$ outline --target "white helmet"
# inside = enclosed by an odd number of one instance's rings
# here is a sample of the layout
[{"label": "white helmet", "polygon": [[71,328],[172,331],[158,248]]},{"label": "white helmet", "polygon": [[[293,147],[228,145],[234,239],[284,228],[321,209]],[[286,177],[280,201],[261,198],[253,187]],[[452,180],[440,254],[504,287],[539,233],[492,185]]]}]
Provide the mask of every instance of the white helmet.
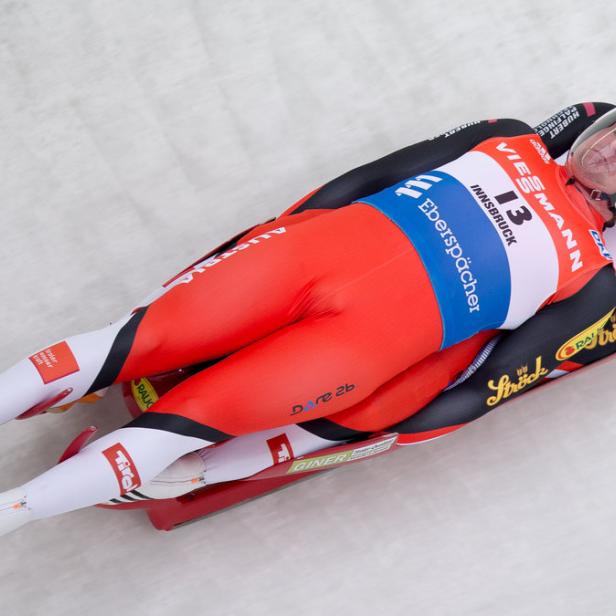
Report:
[{"label": "white helmet", "polygon": [[568,172],[584,193],[590,202],[608,201],[608,208],[612,214],[612,219],[606,222],[606,226],[613,226],[616,218],[616,108],[603,115],[577,137],[569,151],[566,166]]}]

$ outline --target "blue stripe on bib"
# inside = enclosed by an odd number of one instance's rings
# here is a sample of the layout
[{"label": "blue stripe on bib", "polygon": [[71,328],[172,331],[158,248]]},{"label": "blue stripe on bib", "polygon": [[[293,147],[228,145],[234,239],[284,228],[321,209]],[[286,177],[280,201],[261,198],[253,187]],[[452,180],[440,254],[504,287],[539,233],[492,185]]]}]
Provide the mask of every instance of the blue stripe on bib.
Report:
[{"label": "blue stripe on bib", "polygon": [[497,328],[506,320],[511,295],[511,276],[508,259],[503,242],[488,217],[465,186],[449,174],[439,171],[430,171],[401,182],[360,200],[382,212],[405,233],[414,246],[423,262],[433,286],[440,309],[443,325],[443,339],[441,348],[447,348],[483,330]]}]

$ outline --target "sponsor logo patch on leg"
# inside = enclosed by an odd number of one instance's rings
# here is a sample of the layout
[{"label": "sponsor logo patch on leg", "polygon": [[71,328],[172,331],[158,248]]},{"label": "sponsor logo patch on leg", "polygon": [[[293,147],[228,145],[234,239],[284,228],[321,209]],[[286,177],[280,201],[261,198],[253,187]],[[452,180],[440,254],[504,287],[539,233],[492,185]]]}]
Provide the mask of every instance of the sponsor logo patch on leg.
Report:
[{"label": "sponsor logo patch on leg", "polygon": [[40,351],[29,357],[29,359],[38,371],[44,383],[47,384],[79,371],[79,366],[67,342],[63,341]]},{"label": "sponsor logo patch on leg", "polygon": [[117,443],[102,452],[110,464],[116,476],[122,495],[139,487],[141,483],[140,477],[136,467],[130,455],[123,445]]},{"label": "sponsor logo patch on leg", "polygon": [[293,451],[287,435],[284,433],[267,440],[267,443],[271,453],[274,464],[278,464],[290,460],[294,457]]}]

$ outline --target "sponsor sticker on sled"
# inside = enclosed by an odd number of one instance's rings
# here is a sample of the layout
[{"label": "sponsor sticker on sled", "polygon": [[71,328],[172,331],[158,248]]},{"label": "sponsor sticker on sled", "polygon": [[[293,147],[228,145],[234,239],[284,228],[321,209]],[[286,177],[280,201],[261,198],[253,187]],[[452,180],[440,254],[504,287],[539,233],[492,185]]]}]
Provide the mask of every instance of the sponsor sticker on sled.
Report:
[{"label": "sponsor sticker on sled", "polygon": [[389,450],[396,441],[397,436],[392,437],[382,441],[365,446],[326,455],[300,459],[293,462],[286,474],[306,472],[325,468],[374,456]]},{"label": "sponsor sticker on sled", "polygon": [[117,443],[102,452],[110,464],[115,474],[122,494],[138,488],[141,484],[140,477],[133,460],[128,452],[122,444]]},{"label": "sponsor sticker on sled", "polygon": [[603,328],[613,314],[614,310],[611,311],[599,320],[581,332],[572,337],[559,348],[555,356],[560,361],[565,361],[569,359],[574,355],[584,349],[594,341],[597,335]]},{"label": "sponsor sticker on sled", "polygon": [[47,384],[79,371],[79,366],[69,346],[65,340],[39,351],[28,358],[36,368],[44,383]]}]

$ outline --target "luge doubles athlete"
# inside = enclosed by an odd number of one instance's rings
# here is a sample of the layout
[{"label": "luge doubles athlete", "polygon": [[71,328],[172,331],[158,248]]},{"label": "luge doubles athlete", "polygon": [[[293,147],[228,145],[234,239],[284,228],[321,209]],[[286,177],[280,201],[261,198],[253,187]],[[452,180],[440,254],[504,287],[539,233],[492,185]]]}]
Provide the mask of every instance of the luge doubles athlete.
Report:
[{"label": "luge doubles athlete", "polygon": [[[610,104],[588,103],[572,107],[535,129],[515,119],[476,122],[399,151],[350,172],[314,191],[275,219],[241,234],[175,277],[118,322],[100,330],[71,337],[38,351],[0,375],[0,421],[7,421],[29,411],[68,404],[119,382],[189,366],[202,368],[166,394],[136,420],[92,443],[76,455],[22,486],[0,495],[0,530],[6,533],[32,520],[99,503],[143,488],[181,456],[238,436],[300,422],[361,432],[399,423],[418,440],[440,435],[475,418],[478,405],[469,403],[460,416],[438,406],[448,392],[426,407],[438,392],[445,389],[499,331],[508,332],[492,354],[504,364],[512,349],[524,348],[524,356],[541,356],[541,369],[551,372],[573,351],[580,318],[595,335],[610,323],[616,303],[616,277],[602,231],[614,221],[616,186],[616,112]],[[569,346],[553,351],[555,323],[561,337],[577,317]],[[569,150],[565,166],[558,164],[559,149]],[[569,149],[572,127],[579,134]]]}]

